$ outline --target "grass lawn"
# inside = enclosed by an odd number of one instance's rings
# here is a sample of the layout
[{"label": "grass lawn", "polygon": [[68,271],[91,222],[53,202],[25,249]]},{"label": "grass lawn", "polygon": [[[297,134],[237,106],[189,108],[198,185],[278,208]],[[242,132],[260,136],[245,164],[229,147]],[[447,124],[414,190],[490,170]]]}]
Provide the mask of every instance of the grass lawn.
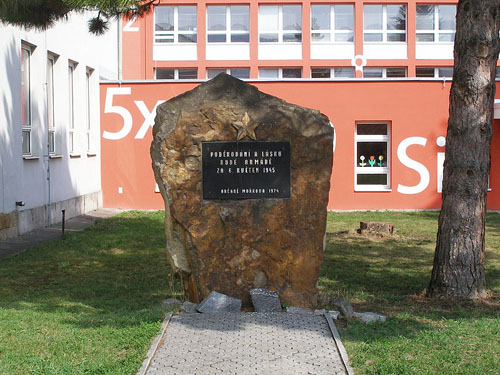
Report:
[{"label": "grass lawn", "polygon": [[[160,305],[163,299],[180,296],[178,283],[170,276],[164,248],[163,212],[131,212],[98,223],[84,232],[70,233],[65,239],[44,244],[22,255],[0,261],[0,375],[31,374],[134,374],[139,368],[154,336],[159,332],[166,310]],[[488,215],[487,242],[487,285],[494,295],[488,302],[455,304],[428,300],[420,296],[430,278],[438,213],[419,213],[330,213],[328,221],[328,244],[319,285],[321,292],[345,297],[353,303],[356,311],[371,311],[389,315],[389,322],[366,325],[352,321],[340,321],[340,333],[357,374],[499,374],[500,368],[500,214]],[[363,237],[355,232],[360,220],[391,221],[396,227],[395,237]]]}]

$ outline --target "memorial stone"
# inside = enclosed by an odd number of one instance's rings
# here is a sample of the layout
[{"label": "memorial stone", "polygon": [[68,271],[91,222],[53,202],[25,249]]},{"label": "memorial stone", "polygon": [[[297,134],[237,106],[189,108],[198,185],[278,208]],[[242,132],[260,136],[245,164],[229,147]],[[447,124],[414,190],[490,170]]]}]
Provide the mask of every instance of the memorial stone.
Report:
[{"label": "memorial stone", "polygon": [[225,74],[224,73],[186,93],[167,101],[158,107],[151,148],[155,178],[165,203],[165,227],[167,255],[174,271],[181,277],[187,299],[198,304],[213,290],[241,299],[246,306],[251,306],[249,290],[260,286],[278,292],[283,303],[296,306],[310,307],[316,303],[317,295],[316,285],[323,256],[323,239],[325,234],[327,207],[333,156],[333,130],[327,118],[318,111],[297,106],[261,92],[253,86]]}]

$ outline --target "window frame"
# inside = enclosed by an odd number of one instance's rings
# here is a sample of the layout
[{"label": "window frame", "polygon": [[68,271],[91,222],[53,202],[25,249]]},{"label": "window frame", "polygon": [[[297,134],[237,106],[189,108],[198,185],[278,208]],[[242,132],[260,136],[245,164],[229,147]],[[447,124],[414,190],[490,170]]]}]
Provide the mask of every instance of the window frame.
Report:
[{"label": "window frame", "polygon": [[[258,11],[258,43],[267,45],[272,44],[292,44],[297,45],[302,44],[303,40],[303,24],[302,20],[303,16],[303,8],[302,4],[259,4]],[[283,28],[284,20],[283,11],[283,7],[291,7],[294,6],[300,7],[301,16],[300,18],[301,22],[300,26],[300,30],[291,30]],[[278,7],[278,28],[273,30],[263,30],[262,27],[261,8],[266,7],[268,8],[273,7]],[[277,34],[277,41],[262,41],[260,36],[265,34]],[[300,41],[288,41],[283,39],[285,34],[295,34],[300,35]]]},{"label": "window frame", "polygon": [[[455,25],[455,29],[451,30],[445,29],[441,30],[439,26],[439,6],[455,6],[455,16],[456,14],[456,4],[417,4],[416,6],[415,27],[416,43],[431,44],[453,44],[456,32],[456,23]],[[418,6],[433,6],[433,19],[434,29],[417,29],[418,15]],[[418,41],[419,34],[432,34],[434,39],[433,41]],[[440,41],[440,34],[453,34],[453,41]]]},{"label": "window frame", "polygon": [[69,60],[68,63],[68,148],[69,154],[76,154],[76,148],[75,146],[76,142],[75,135],[76,131],[75,122],[75,96],[75,76],[77,64],[76,62]]},{"label": "window frame", "polygon": [[[355,78],[355,71],[354,67],[343,66],[341,67],[324,67],[319,66],[315,67],[311,67],[311,79],[351,79]],[[315,69],[329,69],[330,71],[330,77],[318,78],[320,77],[313,77],[313,70]],[[352,77],[337,77],[335,71],[337,69],[350,69],[352,72]]]},{"label": "window frame", "polygon": [[[250,76],[250,68],[248,67],[233,67],[231,68],[207,68],[206,71],[206,76],[208,80],[211,79],[215,78],[215,76],[223,72],[225,73],[241,80],[248,80]],[[248,71],[248,77],[244,78],[241,78],[237,76],[232,74],[232,71],[236,69],[247,69]],[[209,77],[209,70],[215,70],[219,72],[214,76],[212,77]]]},{"label": "window frame", "polygon": [[[388,192],[392,191],[391,186],[391,131],[392,129],[391,122],[387,121],[361,121],[355,123],[354,132],[354,192]],[[358,149],[358,143],[367,143],[370,142],[386,142],[387,151],[385,167],[363,167],[359,166],[360,160],[357,159]],[[387,125],[387,135],[376,134],[374,135],[358,135],[358,125]],[[376,184],[358,184],[357,179],[358,175],[367,175],[370,174],[386,174],[386,185]]]},{"label": "window frame", "polygon": [[[391,4],[375,3],[364,3],[363,8],[363,43],[372,44],[406,44],[408,37],[407,33],[408,31],[408,8],[406,3]],[[387,24],[387,6],[405,6],[405,30],[394,30],[388,29]],[[365,8],[368,6],[382,6],[382,29],[367,29],[365,26],[366,19],[365,12]],[[406,40],[402,41],[392,41],[388,40],[388,34],[404,34]],[[367,41],[365,37],[367,34],[382,34],[382,41]]]},{"label": "window frame", "polygon": [[[311,4],[310,19],[310,24],[311,28],[310,32],[311,44],[354,44],[355,40],[355,10],[354,4],[342,4],[344,3],[337,4],[315,3]],[[330,6],[330,29],[313,29],[313,6]],[[349,30],[336,29],[335,15],[337,11],[334,9],[340,6],[352,6],[352,18],[353,28]],[[328,41],[318,41],[314,40],[313,34],[329,34],[330,40]],[[352,35],[352,41],[336,41],[336,36],[342,34],[349,34],[350,32]]]},{"label": "window frame", "polygon": [[56,54],[51,53],[47,53],[46,83],[46,94],[47,116],[48,140],[48,155],[55,155],[57,150],[56,145],[56,129],[55,106],[55,88],[54,79],[55,65],[58,58]]},{"label": "window frame", "polygon": [[34,49],[32,45],[22,42],[21,45],[21,52],[20,56],[21,64],[21,123],[22,145],[21,146],[23,156],[28,156],[32,155],[32,132],[33,128],[32,123],[32,116],[33,112],[32,101],[32,91],[31,72],[32,56]]},{"label": "window frame", "polygon": [[[153,17],[153,45],[192,45],[198,43],[198,35],[197,31],[198,27],[198,22],[197,5],[184,5],[160,5],[154,7]],[[168,7],[173,8],[173,22],[174,20],[173,30],[169,30],[163,31],[156,30],[157,10],[163,7]],[[196,20],[194,25],[193,30],[179,30],[179,7],[194,7],[195,11]],[[194,41],[179,41],[179,35],[195,35]],[[172,42],[166,41],[166,39],[171,33]],[[158,41],[162,39],[165,41]]]},{"label": "window frame", "polygon": [[[363,78],[372,79],[397,79],[408,78],[407,71],[406,67],[379,67],[369,66],[363,68]],[[402,77],[387,77],[387,71],[391,69],[403,69],[405,73],[406,74]],[[368,69],[381,69],[382,71],[382,76],[380,77],[365,77],[365,70]]]},{"label": "window frame", "polygon": [[87,67],[85,72],[86,78],[85,86],[86,86],[85,90],[86,100],[86,127],[87,149],[87,154],[91,153],[93,149],[92,138],[93,129],[91,97],[92,97],[92,78],[94,69]]},{"label": "window frame", "polygon": [[[272,80],[287,80],[298,79],[302,79],[302,67],[261,67],[258,69],[259,79]],[[301,77],[285,78],[283,76],[283,70],[286,69],[299,69]],[[267,77],[261,77],[261,71],[263,70],[277,70],[278,76],[278,77],[269,78]]]},{"label": "window frame", "polygon": [[[427,78],[429,79],[434,78],[442,80],[444,79],[448,80],[449,79],[451,80],[453,76],[453,67],[451,66],[431,67],[421,66],[417,66],[416,68],[416,72],[415,76],[418,78]],[[417,75],[417,71],[421,68],[433,69],[433,75],[432,77],[422,76]],[[440,74],[440,70],[442,70],[443,69],[451,69],[452,76],[445,76]]]},{"label": "window frame", "polygon": [[[250,43],[250,6],[247,4],[234,4],[230,5],[218,4],[212,4],[206,6],[206,43],[211,45],[216,44],[228,44],[232,45],[237,44],[241,44],[246,45]],[[208,11],[210,7],[225,7],[225,30],[209,30],[209,15]],[[246,7],[248,11],[247,15],[248,17],[248,30],[232,30],[232,17],[233,13],[231,8],[236,6],[241,7]],[[225,42],[213,42],[209,41],[209,35],[221,35],[224,34],[225,36]],[[243,42],[237,41],[233,42],[232,39],[233,35],[248,35],[248,42]]]},{"label": "window frame", "polygon": [[[198,69],[197,67],[189,68],[160,68],[158,67],[154,69],[154,74],[155,80],[169,80],[167,81],[176,80],[191,80],[198,79]],[[174,78],[157,78],[157,74],[158,70],[172,70],[174,74]],[[184,70],[186,71],[191,70],[196,71],[196,78],[179,78],[180,76],[180,72]]]}]

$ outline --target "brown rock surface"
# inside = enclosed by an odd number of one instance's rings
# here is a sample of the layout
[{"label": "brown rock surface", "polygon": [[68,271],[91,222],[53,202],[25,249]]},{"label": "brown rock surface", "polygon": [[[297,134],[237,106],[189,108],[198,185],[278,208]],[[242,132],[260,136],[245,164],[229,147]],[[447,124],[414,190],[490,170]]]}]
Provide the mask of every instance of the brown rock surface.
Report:
[{"label": "brown rock surface", "polygon": [[[327,118],[317,111],[293,105],[259,91],[254,87],[222,73],[214,79],[164,103],[158,107],[151,148],[155,176],[165,203],[165,225],[167,254],[172,267],[182,279],[187,298],[198,303],[213,290],[241,299],[246,306],[250,304],[249,290],[259,286],[278,292],[283,303],[296,306],[310,306],[316,302],[317,295],[316,284],[323,255],[323,247],[333,154],[333,130]],[[291,199],[203,200],[202,195],[202,174],[201,143],[213,141],[289,141],[291,145]]]}]

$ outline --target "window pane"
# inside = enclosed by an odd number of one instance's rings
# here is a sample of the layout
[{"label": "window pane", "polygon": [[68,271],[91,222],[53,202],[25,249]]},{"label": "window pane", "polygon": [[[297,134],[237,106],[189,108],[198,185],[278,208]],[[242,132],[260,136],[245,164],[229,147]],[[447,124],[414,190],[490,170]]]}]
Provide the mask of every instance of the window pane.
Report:
[{"label": "window pane", "polygon": [[210,43],[225,43],[226,41],[226,34],[208,34],[207,37],[207,41]]},{"label": "window pane", "polygon": [[416,30],[434,30],[434,9],[435,9],[433,5],[417,5],[416,8],[417,12],[416,25]]},{"label": "window pane", "polygon": [[226,6],[207,6],[207,31],[226,31]]},{"label": "window pane", "polygon": [[207,69],[207,78],[210,79],[214,78],[215,77],[219,74],[221,73],[225,73],[226,71],[226,69]]},{"label": "window pane", "polygon": [[235,77],[237,78],[244,79],[248,79],[249,77],[249,68],[234,68],[230,70],[230,74]]},{"label": "window pane", "polygon": [[21,68],[22,74],[21,91],[22,113],[22,125],[30,126],[31,122],[31,100],[30,77],[30,59],[31,51],[25,48],[21,48]]},{"label": "window pane", "polygon": [[155,31],[174,31],[174,6],[159,6],[155,8]]},{"label": "window pane", "polygon": [[197,69],[195,68],[193,69],[179,69],[179,79],[197,79]]},{"label": "window pane", "polygon": [[406,40],[406,34],[404,33],[388,33],[387,36],[387,41],[392,42],[405,42]]},{"label": "window pane", "polygon": [[31,153],[30,144],[30,132],[28,131],[23,131],[22,134],[22,153],[25,154],[29,154]]},{"label": "window pane", "polygon": [[312,41],[317,42],[329,42],[330,40],[330,34],[324,33],[312,33],[311,36]]},{"label": "window pane", "polygon": [[174,34],[168,34],[166,35],[157,35],[155,38],[155,43],[173,43],[174,41]]},{"label": "window pane", "polygon": [[386,71],[386,77],[389,78],[399,78],[406,77],[406,69],[404,68],[387,68]]},{"label": "window pane", "polygon": [[354,40],[354,33],[348,32],[350,33],[336,33],[335,36],[335,41],[338,42],[353,42]]},{"label": "window pane", "polygon": [[74,80],[73,82],[74,76],[74,68],[71,64],[68,67],[68,95],[69,117],[69,128],[73,129],[74,127],[74,87],[73,89]]},{"label": "window pane", "polygon": [[311,5],[311,30],[330,30],[330,5]]},{"label": "window pane", "polygon": [[230,6],[231,20],[231,30],[236,31],[249,31],[249,6],[243,5],[239,5],[235,6]]},{"label": "window pane", "polygon": [[387,178],[387,174],[357,174],[357,184],[360,185],[388,185]]},{"label": "window pane", "polygon": [[354,30],[354,7],[351,5],[334,5],[335,30]]},{"label": "window pane", "polygon": [[282,5],[283,19],[283,30],[302,30],[302,10],[300,5]]},{"label": "window pane", "polygon": [[434,70],[436,70],[432,67],[417,67],[416,70],[416,77],[429,78],[433,78],[434,76]]},{"label": "window pane", "polygon": [[380,167],[387,167],[387,142],[361,142],[357,141],[357,166],[365,168]]},{"label": "window pane", "polygon": [[259,30],[266,31],[275,31],[279,29],[278,14],[278,6],[272,5],[266,5],[264,6],[259,6]]},{"label": "window pane", "polygon": [[173,79],[175,78],[174,69],[156,69],[156,79]]},{"label": "window pane", "polygon": [[365,33],[364,36],[364,41],[367,42],[380,42],[383,40],[382,33]]},{"label": "window pane", "polygon": [[329,68],[312,68],[311,71],[311,77],[314,78],[330,78],[331,76],[331,69]]},{"label": "window pane", "polygon": [[357,135],[387,135],[387,124],[357,124]]},{"label": "window pane", "polygon": [[179,31],[196,31],[197,25],[196,26],[197,21],[196,6],[178,6],[178,19]]},{"label": "window pane", "polygon": [[302,34],[300,33],[287,34],[289,33],[285,34],[283,34],[283,42],[301,42],[302,38]]},{"label": "window pane", "polygon": [[366,78],[382,78],[383,74],[383,72],[382,68],[364,68],[363,73],[363,77]]},{"label": "window pane", "polygon": [[48,135],[49,153],[55,153],[55,133],[52,131],[50,131]]},{"label": "window pane", "polygon": [[238,43],[248,43],[249,41],[249,34],[247,33],[245,34],[231,34],[231,42]]},{"label": "window pane", "polygon": [[429,34],[417,33],[416,36],[416,41],[419,42],[433,42],[434,40],[434,34]]},{"label": "window pane", "polygon": [[282,71],[282,77],[285,78],[301,78],[301,69],[299,68],[283,68]]},{"label": "window pane", "polygon": [[497,67],[495,73],[495,78],[498,79],[500,78],[500,68]]},{"label": "window pane", "polygon": [[354,68],[348,67],[344,67],[346,68],[334,68],[334,74],[335,78],[354,78]]},{"label": "window pane", "polygon": [[260,68],[259,71],[259,78],[279,78],[279,72],[277,68]]},{"label": "window pane", "polygon": [[364,5],[364,30],[382,30],[382,9],[383,9],[382,5]]},{"label": "window pane", "polygon": [[271,42],[278,42],[278,34],[260,34],[259,41],[264,43]]},{"label": "window pane", "polygon": [[439,25],[439,30],[456,30],[455,16],[456,18],[456,5],[438,5]]},{"label": "window pane", "polygon": [[439,77],[445,78],[444,77],[448,78],[452,78],[453,76],[453,68],[449,67],[450,68],[439,68],[438,71]]},{"label": "window pane", "polygon": [[51,58],[47,58],[47,68],[46,75],[47,89],[46,93],[47,97],[47,120],[49,128],[53,128],[55,123],[54,122],[54,89],[53,74],[54,60]]},{"label": "window pane", "polygon": [[439,41],[442,42],[454,42],[455,33],[439,33]]},{"label": "window pane", "polygon": [[179,34],[178,39],[179,37],[179,43],[196,43],[197,41],[197,35],[195,34]]},{"label": "window pane", "polygon": [[387,5],[387,30],[406,30],[406,6],[402,5]]}]

